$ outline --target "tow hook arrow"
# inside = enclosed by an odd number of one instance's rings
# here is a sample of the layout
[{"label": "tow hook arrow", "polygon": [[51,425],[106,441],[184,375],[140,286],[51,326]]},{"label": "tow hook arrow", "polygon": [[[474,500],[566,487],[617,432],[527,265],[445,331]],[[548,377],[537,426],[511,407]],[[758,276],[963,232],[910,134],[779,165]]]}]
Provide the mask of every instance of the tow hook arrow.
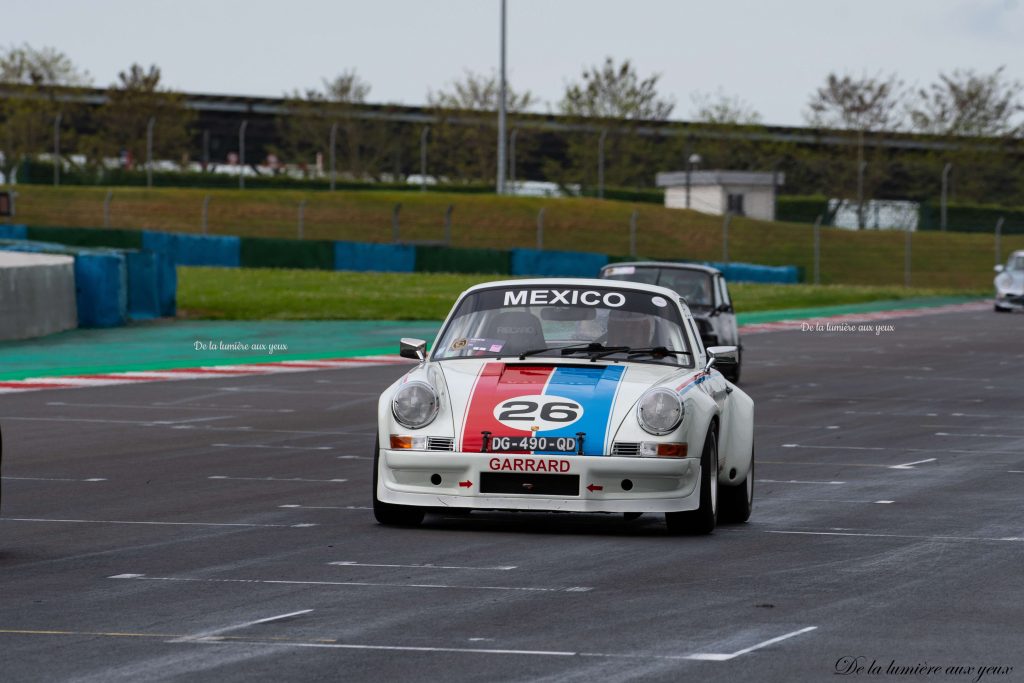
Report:
[{"label": "tow hook arrow", "polygon": [[588,491],[594,492],[595,491],[601,491],[603,490],[603,486],[599,485],[591,484],[586,487]]},{"label": "tow hook arrow", "polygon": [[468,481],[463,481],[459,482],[459,486],[464,488],[468,488],[472,486],[472,481],[470,480],[466,480]]}]

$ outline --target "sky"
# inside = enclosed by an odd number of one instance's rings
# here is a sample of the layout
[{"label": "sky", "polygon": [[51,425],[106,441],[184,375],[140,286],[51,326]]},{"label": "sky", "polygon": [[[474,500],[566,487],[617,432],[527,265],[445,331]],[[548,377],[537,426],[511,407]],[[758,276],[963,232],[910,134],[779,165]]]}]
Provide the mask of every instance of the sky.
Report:
[{"label": "sky", "polygon": [[[775,0],[508,0],[508,75],[513,88],[531,91],[539,102],[536,111],[555,111],[567,83],[577,80],[585,67],[602,63],[606,56],[631,60],[641,75],[660,74],[659,92],[676,103],[671,119],[691,119],[695,94],[721,92],[744,99],[768,124],[802,125],[807,100],[830,72],[864,75],[895,72],[909,85],[927,86],[941,73],[968,67],[985,73],[1005,64],[1007,75],[1024,82],[1024,0]],[[167,86],[190,92],[270,96],[321,85],[322,80],[353,68],[371,87],[369,102],[424,105],[429,91],[444,88],[469,70],[485,74],[498,71],[500,0],[161,0],[5,0],[0,17],[0,48],[26,44],[59,49],[91,75],[95,86],[105,87],[134,62],[159,65]]]}]

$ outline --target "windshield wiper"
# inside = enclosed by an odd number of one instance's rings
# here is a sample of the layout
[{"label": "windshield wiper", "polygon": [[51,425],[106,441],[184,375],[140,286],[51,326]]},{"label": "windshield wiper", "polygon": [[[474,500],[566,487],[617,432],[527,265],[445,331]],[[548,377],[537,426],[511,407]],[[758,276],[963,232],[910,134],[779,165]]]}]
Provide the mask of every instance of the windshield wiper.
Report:
[{"label": "windshield wiper", "polygon": [[616,353],[625,352],[628,359],[639,356],[648,355],[658,358],[660,358],[670,355],[681,355],[692,356],[692,352],[670,349],[663,346],[654,346],[652,347],[617,347],[609,348],[606,352],[598,354],[592,357],[591,360],[597,360]]},{"label": "windshield wiper", "polygon": [[523,360],[528,356],[536,355],[550,351],[560,351],[562,356],[578,353],[598,353],[602,352],[609,353],[628,351],[629,347],[624,346],[616,347],[607,347],[600,343],[596,342],[589,342],[557,347],[548,347],[524,351],[519,356],[519,360]]}]

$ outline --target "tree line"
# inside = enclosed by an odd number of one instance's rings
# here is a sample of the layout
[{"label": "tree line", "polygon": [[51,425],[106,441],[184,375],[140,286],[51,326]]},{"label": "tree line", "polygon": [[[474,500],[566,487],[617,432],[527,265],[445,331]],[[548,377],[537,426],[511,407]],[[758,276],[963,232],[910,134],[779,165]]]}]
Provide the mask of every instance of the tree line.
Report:
[{"label": "tree line", "polygon": [[[586,67],[566,85],[560,101],[546,106],[564,127],[553,131],[519,124],[541,105],[531,91],[508,88],[506,101],[515,151],[510,176],[593,189],[602,175],[605,186],[650,188],[657,170],[680,170],[698,157],[700,168],[785,171],[787,192],[842,197],[937,196],[938,176],[945,171],[957,200],[1024,204],[1024,103],[1021,83],[1008,77],[1003,67],[987,73],[968,69],[942,73],[928,85],[907,85],[895,74],[830,74],[807,98],[803,113],[808,128],[824,130],[843,144],[824,145],[781,141],[765,136],[735,134],[762,130],[762,115],[744,99],[721,90],[691,95],[690,134],[659,134],[670,129],[677,103],[659,90],[659,74],[641,74],[632,62],[611,59]],[[333,148],[340,177],[356,181],[397,181],[395,157],[417,156],[421,141],[431,150],[428,174],[455,183],[493,183],[497,158],[495,121],[499,89],[496,75],[470,72],[426,94],[427,109],[435,115],[429,129],[357,115],[367,107],[372,86],[351,69],[314,87],[285,94],[288,115],[278,116],[269,152],[285,167],[316,175]],[[152,157],[185,165],[195,158],[195,112],[183,106],[185,96],[162,86],[160,68],[131,64],[107,89],[101,106],[72,103],[58,97],[60,89],[92,87],[92,78],[58,50],[25,46],[0,50],[0,85],[31,91],[32,97],[4,97],[0,102],[0,140],[5,178],[20,160],[52,149],[55,122],[61,132],[60,153],[84,156],[88,167],[98,169],[114,160],[123,167],[145,161],[149,123],[156,120],[159,134],[153,136]],[[913,153],[876,143],[894,132],[940,137],[949,143]]]}]

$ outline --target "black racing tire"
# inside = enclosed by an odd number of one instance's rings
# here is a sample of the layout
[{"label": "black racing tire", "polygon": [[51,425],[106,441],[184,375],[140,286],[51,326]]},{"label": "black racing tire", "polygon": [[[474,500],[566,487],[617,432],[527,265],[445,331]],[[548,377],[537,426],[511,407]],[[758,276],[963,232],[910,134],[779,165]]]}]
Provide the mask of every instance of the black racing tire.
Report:
[{"label": "black racing tire", "polygon": [[382,502],[378,499],[377,494],[380,448],[379,435],[375,442],[373,465],[373,512],[378,523],[388,526],[409,527],[415,527],[420,525],[425,517],[426,509],[421,507],[391,504]]},{"label": "black racing tire", "polygon": [[720,489],[720,515],[721,521],[731,523],[743,523],[749,520],[753,507],[754,489],[754,461],[752,450],[751,461],[751,466],[745,479],[736,486],[725,486]]},{"label": "black racing tire", "polygon": [[1012,311],[1011,309],[1002,307],[995,303],[994,307],[994,311],[997,313],[1011,313]]},{"label": "black racing tire", "polygon": [[718,454],[716,425],[712,424],[707,435],[701,457],[700,504],[698,509],[692,511],[670,512],[664,513],[669,534],[703,535],[714,531],[718,518]]}]

